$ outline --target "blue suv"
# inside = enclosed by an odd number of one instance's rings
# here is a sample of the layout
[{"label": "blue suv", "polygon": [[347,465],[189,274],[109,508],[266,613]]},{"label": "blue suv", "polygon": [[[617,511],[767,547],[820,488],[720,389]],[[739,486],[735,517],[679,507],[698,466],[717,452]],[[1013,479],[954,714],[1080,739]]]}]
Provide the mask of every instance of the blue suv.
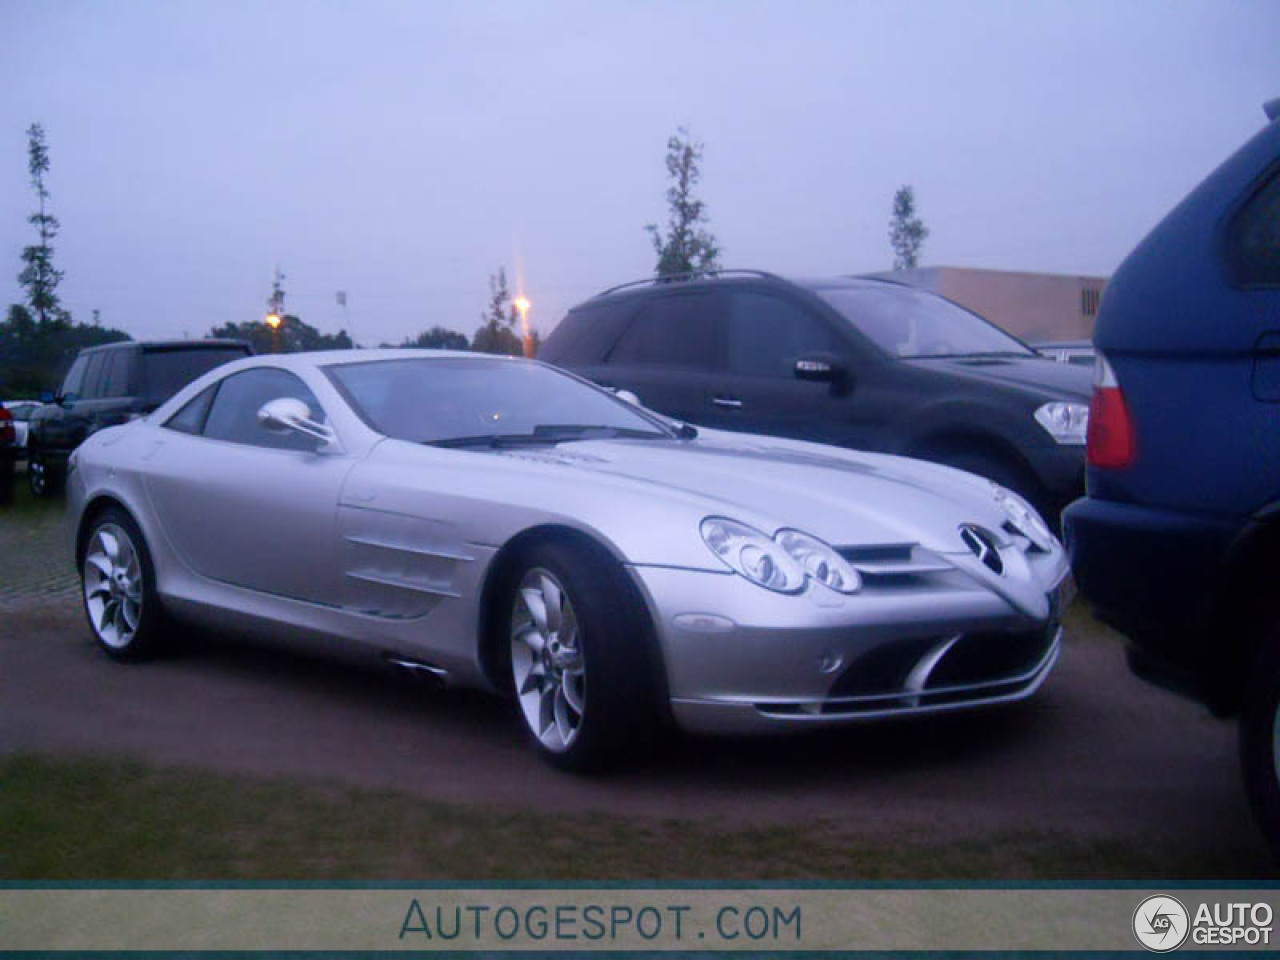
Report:
[{"label": "blue suv", "polygon": [[1087,440],[1087,496],[1065,510],[1064,529],[1078,585],[1100,617],[1130,637],[1129,665],[1139,676],[1194,696],[1219,714],[1241,716],[1241,753],[1247,787],[1256,815],[1274,850],[1280,853],[1280,99],[1265,105],[1269,123],[1181,202],[1124,261],[1107,287],[1093,339],[1098,350]]}]

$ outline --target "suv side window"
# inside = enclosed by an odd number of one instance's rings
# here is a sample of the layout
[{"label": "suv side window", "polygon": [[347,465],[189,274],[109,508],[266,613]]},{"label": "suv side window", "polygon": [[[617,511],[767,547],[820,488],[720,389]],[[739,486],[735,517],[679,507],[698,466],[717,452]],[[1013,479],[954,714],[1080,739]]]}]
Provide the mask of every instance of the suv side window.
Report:
[{"label": "suv side window", "polygon": [[101,390],[102,374],[108,358],[108,352],[102,351],[90,355],[84,377],[84,381],[80,393],[80,399],[95,399],[101,396]]},{"label": "suv side window", "polygon": [[104,397],[113,398],[128,397],[130,393],[129,375],[131,365],[132,351],[127,349],[117,349],[106,353],[107,359],[100,395]]},{"label": "suv side window", "polygon": [[61,389],[61,398],[68,400],[75,400],[80,397],[89,357],[82,355],[75,360],[64,379]]},{"label": "suv side window", "polygon": [[838,352],[839,345],[833,334],[821,318],[786,299],[771,294],[752,292],[739,292],[730,294],[726,350],[726,368],[732,372],[750,376],[763,376],[793,379],[795,361],[804,354],[819,352]]},{"label": "suv side window", "polygon": [[289,450],[314,451],[317,445],[315,440],[290,431],[280,432],[269,430],[259,423],[257,415],[262,406],[273,400],[285,397],[301,400],[308,405],[313,421],[324,422],[323,411],[311,391],[296,375],[280,369],[257,368],[230,375],[221,381],[204,426],[204,435],[211,438],[261,447]]},{"label": "suv side window", "polygon": [[658,364],[666,366],[705,368],[712,366],[715,358],[715,323],[712,305],[713,299],[709,293],[660,296],[642,307],[607,358],[608,364]]},{"label": "suv side window", "polygon": [[1257,191],[1235,218],[1230,232],[1229,255],[1233,264],[1237,282],[1247,286],[1267,286],[1280,285],[1280,173],[1275,173],[1263,187]]}]

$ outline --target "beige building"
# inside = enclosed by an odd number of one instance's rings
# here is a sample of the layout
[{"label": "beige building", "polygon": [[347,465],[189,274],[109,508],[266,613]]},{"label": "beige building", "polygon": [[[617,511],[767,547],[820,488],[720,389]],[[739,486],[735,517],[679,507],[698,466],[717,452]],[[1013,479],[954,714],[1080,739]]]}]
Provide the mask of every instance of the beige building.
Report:
[{"label": "beige building", "polygon": [[885,272],[873,276],[900,281],[944,296],[970,309],[1027,342],[1075,340],[1091,338],[1106,277],[1052,274],[949,267],[944,266]]}]

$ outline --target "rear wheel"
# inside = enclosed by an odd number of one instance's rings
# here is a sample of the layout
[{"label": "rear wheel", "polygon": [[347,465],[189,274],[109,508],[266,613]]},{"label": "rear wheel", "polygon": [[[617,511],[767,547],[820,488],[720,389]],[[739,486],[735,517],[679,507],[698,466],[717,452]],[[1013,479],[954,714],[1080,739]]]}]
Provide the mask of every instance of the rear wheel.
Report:
[{"label": "rear wheel", "polygon": [[656,727],[653,684],[643,617],[636,612],[620,570],[581,547],[562,543],[543,543],[530,548],[521,559],[508,599],[510,613],[508,634],[509,672],[523,725],[540,755],[556,766],[578,772],[599,769],[618,759],[626,750],[651,737]]},{"label": "rear wheel", "polygon": [[1266,836],[1274,855],[1280,858],[1280,620],[1271,624],[1250,678],[1240,721],[1240,743],[1242,766],[1246,788],[1257,822]]},{"label": "rear wheel", "polygon": [[122,509],[112,507],[102,511],[94,518],[79,559],[85,612],[95,638],[102,649],[113,658],[125,660],[143,659],[157,652],[160,645],[163,618],[156,593],[154,571],[147,546],[137,525]]}]

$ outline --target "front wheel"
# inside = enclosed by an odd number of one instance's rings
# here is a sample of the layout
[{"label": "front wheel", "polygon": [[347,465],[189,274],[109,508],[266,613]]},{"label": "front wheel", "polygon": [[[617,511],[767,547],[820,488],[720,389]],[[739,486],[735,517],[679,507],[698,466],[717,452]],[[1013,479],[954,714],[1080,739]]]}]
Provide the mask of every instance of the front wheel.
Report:
[{"label": "front wheel", "polygon": [[44,458],[32,453],[29,458],[27,472],[29,489],[36,498],[48,498],[53,496],[59,491],[61,480],[60,475],[52,468]]},{"label": "front wheel", "polygon": [[1242,765],[1246,789],[1258,824],[1266,836],[1274,855],[1280,859],[1280,624],[1272,624],[1250,679],[1240,721],[1240,744]]},{"label": "front wheel", "polygon": [[644,617],[616,565],[590,554],[585,548],[559,543],[544,543],[526,552],[509,596],[510,612],[508,642],[511,682],[526,731],[541,756],[560,768],[581,772],[603,768],[655,731],[653,677]]}]

